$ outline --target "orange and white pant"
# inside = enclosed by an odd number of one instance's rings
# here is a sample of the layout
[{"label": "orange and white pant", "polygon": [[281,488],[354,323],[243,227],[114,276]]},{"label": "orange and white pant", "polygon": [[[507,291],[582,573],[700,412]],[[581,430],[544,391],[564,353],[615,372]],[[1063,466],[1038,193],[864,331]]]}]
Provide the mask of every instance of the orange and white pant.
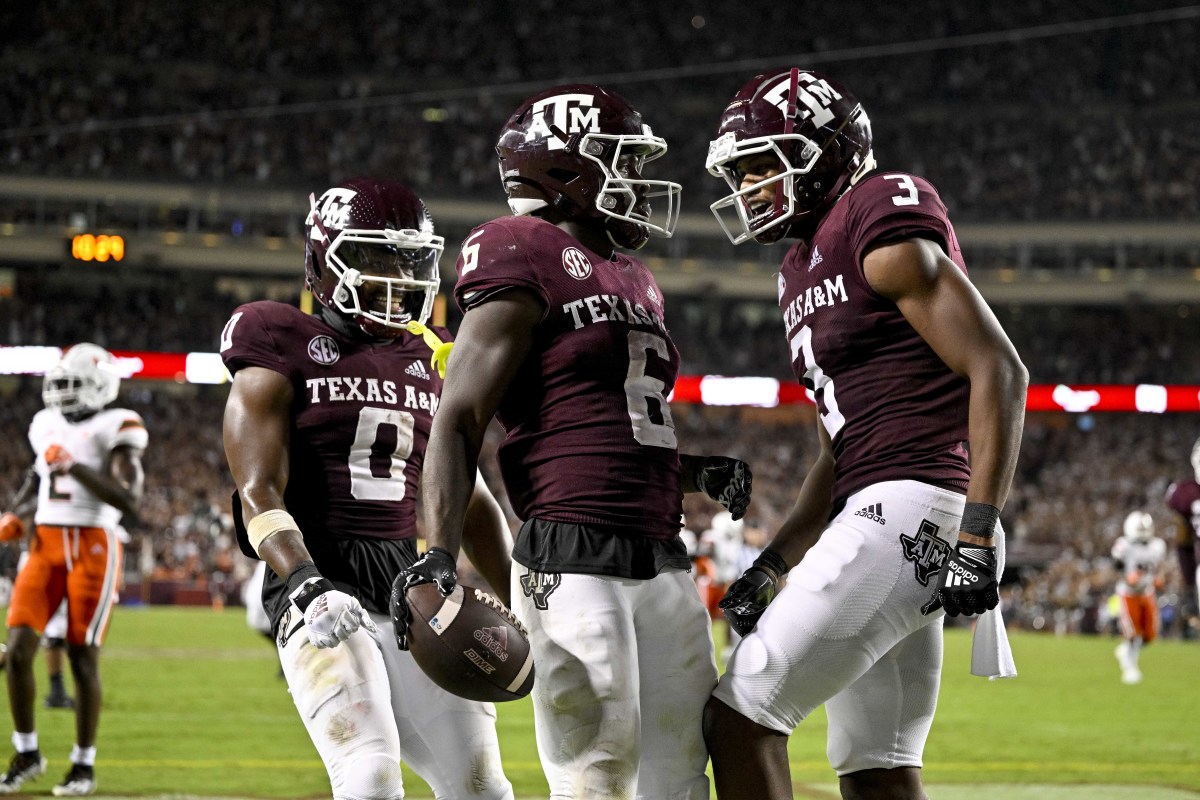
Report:
[{"label": "orange and white pant", "polygon": [[1144,644],[1148,644],[1156,638],[1158,625],[1158,611],[1156,599],[1153,595],[1126,595],[1121,597],[1120,615],[1119,622],[1122,635],[1127,639],[1140,638]]},{"label": "orange and white pant", "polygon": [[63,599],[67,598],[68,611],[67,642],[74,645],[101,646],[117,596],[121,568],[123,547],[115,532],[95,527],[67,527],[39,525],[30,547],[28,560],[18,574],[7,618],[8,628],[23,626],[42,632]]}]

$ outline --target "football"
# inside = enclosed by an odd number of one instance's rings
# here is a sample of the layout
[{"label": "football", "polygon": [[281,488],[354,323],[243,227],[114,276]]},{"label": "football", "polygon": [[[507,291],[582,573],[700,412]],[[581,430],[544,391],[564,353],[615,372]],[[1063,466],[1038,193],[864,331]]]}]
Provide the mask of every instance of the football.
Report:
[{"label": "football", "polygon": [[534,664],[526,631],[517,619],[497,598],[478,589],[458,584],[448,597],[443,597],[434,583],[414,586],[405,594],[413,616],[408,635],[409,648],[416,662],[433,682],[450,693],[471,700],[497,702],[516,700],[529,694],[534,682]]}]

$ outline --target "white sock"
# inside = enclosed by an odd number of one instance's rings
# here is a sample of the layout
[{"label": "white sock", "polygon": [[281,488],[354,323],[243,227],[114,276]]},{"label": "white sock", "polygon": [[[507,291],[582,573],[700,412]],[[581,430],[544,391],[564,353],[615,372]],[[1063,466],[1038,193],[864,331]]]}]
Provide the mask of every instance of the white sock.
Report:
[{"label": "white sock", "polygon": [[96,747],[92,746],[84,748],[77,744],[74,745],[70,755],[70,759],[72,763],[90,766],[94,766],[96,754]]},{"label": "white sock", "polygon": [[1139,655],[1142,644],[1141,638],[1135,638],[1130,642],[1128,659],[1128,663],[1131,668],[1136,669],[1137,667]]},{"label": "white sock", "polygon": [[1129,668],[1129,659],[1130,645],[1128,640],[1122,640],[1116,651],[1116,654],[1120,667],[1124,670]]},{"label": "white sock", "polygon": [[12,735],[12,743],[17,752],[23,753],[28,752],[39,750],[38,737],[37,731],[25,733],[14,731]]}]

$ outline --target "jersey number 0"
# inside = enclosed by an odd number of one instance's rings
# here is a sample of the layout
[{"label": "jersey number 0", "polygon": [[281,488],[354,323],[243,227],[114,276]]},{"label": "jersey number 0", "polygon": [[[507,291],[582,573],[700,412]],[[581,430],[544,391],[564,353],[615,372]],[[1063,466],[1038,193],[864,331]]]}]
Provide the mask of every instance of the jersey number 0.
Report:
[{"label": "jersey number 0", "polygon": [[[356,435],[349,454],[350,489],[352,497],[358,500],[400,501],[405,497],[406,481],[403,476],[413,445],[414,418],[411,413],[394,409],[363,407],[359,413]],[[376,470],[372,470],[372,456],[377,454],[377,444],[382,439],[381,430],[385,425],[396,429],[396,442],[391,454],[383,454],[386,459],[386,470],[380,470],[377,458]]]}]

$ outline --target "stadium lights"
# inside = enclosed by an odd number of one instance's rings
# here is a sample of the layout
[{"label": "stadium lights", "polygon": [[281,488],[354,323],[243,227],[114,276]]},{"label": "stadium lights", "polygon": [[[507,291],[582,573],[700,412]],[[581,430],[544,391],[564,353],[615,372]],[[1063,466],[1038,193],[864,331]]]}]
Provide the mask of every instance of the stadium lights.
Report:
[{"label": "stadium lights", "polygon": [[[1173,412],[1200,412],[1200,385],[1058,385],[1030,385],[1027,397],[1027,411],[1168,413]],[[706,376],[680,376],[669,399],[674,402],[721,406],[746,406],[771,407],[800,403],[813,404],[812,394],[799,383],[763,377]],[[174,353],[140,352],[113,350],[122,377],[199,384],[221,384],[230,379],[219,354],[210,352]],[[41,375],[60,358],[62,351],[56,347],[0,347],[0,375]]]}]

